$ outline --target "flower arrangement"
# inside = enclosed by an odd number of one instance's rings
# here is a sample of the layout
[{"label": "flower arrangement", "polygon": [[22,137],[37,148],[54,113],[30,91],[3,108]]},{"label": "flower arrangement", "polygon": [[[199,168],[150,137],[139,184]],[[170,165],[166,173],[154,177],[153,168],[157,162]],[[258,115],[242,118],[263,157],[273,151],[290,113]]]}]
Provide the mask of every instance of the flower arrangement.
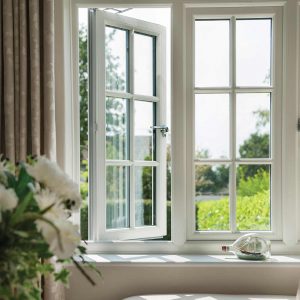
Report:
[{"label": "flower arrangement", "polygon": [[30,157],[27,162],[14,165],[7,161],[0,160],[0,299],[41,299],[41,276],[52,275],[55,280],[67,284],[69,272],[66,268],[56,271],[53,265],[47,260],[54,257],[57,262],[63,265],[74,263],[88,280],[94,284],[92,280],[74,257],[74,255],[82,257],[86,248],[80,245],[81,240],[78,227],[71,222],[70,218],[80,207],[82,201],[78,187],[57,165],[46,158],[42,156],[34,158]]}]

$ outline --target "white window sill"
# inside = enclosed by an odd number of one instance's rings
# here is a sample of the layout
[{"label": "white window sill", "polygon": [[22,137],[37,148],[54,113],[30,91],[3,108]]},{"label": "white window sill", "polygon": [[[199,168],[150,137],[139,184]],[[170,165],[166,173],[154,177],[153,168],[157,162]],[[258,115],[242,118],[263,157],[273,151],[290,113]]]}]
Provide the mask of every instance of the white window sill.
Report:
[{"label": "white window sill", "polygon": [[85,260],[99,264],[128,265],[153,265],[198,266],[204,265],[219,266],[223,265],[227,266],[256,265],[254,266],[260,265],[266,267],[267,265],[274,266],[291,266],[300,267],[300,255],[287,256],[281,255],[283,256],[275,255],[268,260],[264,261],[250,261],[238,259],[233,255],[180,255],[158,254],[153,255],[139,254],[86,254],[84,256]]}]

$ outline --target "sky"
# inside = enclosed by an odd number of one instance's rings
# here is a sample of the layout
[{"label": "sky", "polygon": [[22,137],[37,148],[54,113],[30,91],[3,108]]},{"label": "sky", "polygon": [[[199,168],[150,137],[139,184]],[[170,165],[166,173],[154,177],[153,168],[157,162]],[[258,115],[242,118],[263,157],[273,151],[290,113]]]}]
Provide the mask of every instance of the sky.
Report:
[{"label": "sky", "polygon": [[[230,45],[229,32],[229,20],[208,21],[200,20],[195,23],[195,87],[230,87],[230,60],[229,49]],[[269,78],[271,54],[270,46],[271,40],[271,21],[266,18],[261,20],[237,20],[236,27],[236,82],[238,86],[268,86],[270,82]],[[214,95],[204,95],[195,95],[195,146],[197,151],[204,149],[208,150],[210,158],[229,158],[229,130],[230,126],[229,113],[230,102],[229,95],[224,94]],[[239,147],[250,135],[256,131],[256,119],[254,112],[258,110],[270,110],[270,94],[249,93],[237,96],[236,109],[237,114],[236,127],[237,153]],[[167,124],[170,128],[171,109],[170,92],[170,8],[135,8],[121,14],[127,16],[162,25],[166,28],[167,44],[166,42],[167,70],[166,78],[167,90],[166,100],[167,104]],[[143,135],[150,121],[142,113],[135,117],[140,127],[138,132]],[[79,9],[79,23],[87,24],[87,9]],[[138,41],[141,48],[141,53],[147,53],[149,46],[146,41]],[[139,87],[148,86],[139,75]],[[137,60],[142,64],[144,58],[142,54]],[[268,126],[261,129],[262,132],[269,132]],[[120,44],[116,49],[116,54],[120,53]],[[145,69],[149,70],[151,64]],[[119,38],[117,42],[123,40]]]}]

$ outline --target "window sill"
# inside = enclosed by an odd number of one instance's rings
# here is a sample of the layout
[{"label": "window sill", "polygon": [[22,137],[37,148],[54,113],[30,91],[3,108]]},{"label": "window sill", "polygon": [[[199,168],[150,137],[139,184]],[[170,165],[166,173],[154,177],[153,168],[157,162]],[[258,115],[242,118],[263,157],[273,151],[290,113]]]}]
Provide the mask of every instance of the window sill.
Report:
[{"label": "window sill", "polygon": [[[91,241],[83,242],[82,245],[87,247],[88,254],[101,254],[99,255],[117,254],[116,253],[121,255],[128,254],[151,255],[160,254],[162,253],[168,255],[184,255],[210,257],[220,257],[222,244],[230,244],[234,241],[232,240],[222,241],[186,241],[181,244],[170,241],[102,241],[104,242]],[[298,242],[293,245],[290,245],[282,241],[271,241],[271,252],[274,256],[282,256],[287,255],[291,257],[297,257],[300,252],[300,243]]]},{"label": "window sill", "polygon": [[128,265],[161,265],[188,266],[199,266],[203,265],[208,266],[236,266],[247,265],[247,267],[251,265],[256,266],[260,265],[264,267],[268,266],[277,267],[283,266],[300,267],[300,255],[286,256],[274,255],[269,260],[263,261],[250,261],[238,259],[233,255],[190,255],[156,254],[152,255],[142,254],[86,254],[84,256],[85,260],[99,264]]}]

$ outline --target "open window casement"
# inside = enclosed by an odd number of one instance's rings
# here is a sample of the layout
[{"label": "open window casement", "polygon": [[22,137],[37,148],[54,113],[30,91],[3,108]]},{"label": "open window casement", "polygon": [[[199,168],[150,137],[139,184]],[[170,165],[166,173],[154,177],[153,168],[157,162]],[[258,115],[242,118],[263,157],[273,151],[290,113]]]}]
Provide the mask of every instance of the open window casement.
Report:
[{"label": "open window casement", "polygon": [[92,9],[89,13],[89,136],[90,149],[89,170],[90,211],[89,238],[93,240],[116,240],[158,238],[166,234],[166,128],[164,127],[166,114],[165,101],[165,28],[159,25],[119,15]]}]

